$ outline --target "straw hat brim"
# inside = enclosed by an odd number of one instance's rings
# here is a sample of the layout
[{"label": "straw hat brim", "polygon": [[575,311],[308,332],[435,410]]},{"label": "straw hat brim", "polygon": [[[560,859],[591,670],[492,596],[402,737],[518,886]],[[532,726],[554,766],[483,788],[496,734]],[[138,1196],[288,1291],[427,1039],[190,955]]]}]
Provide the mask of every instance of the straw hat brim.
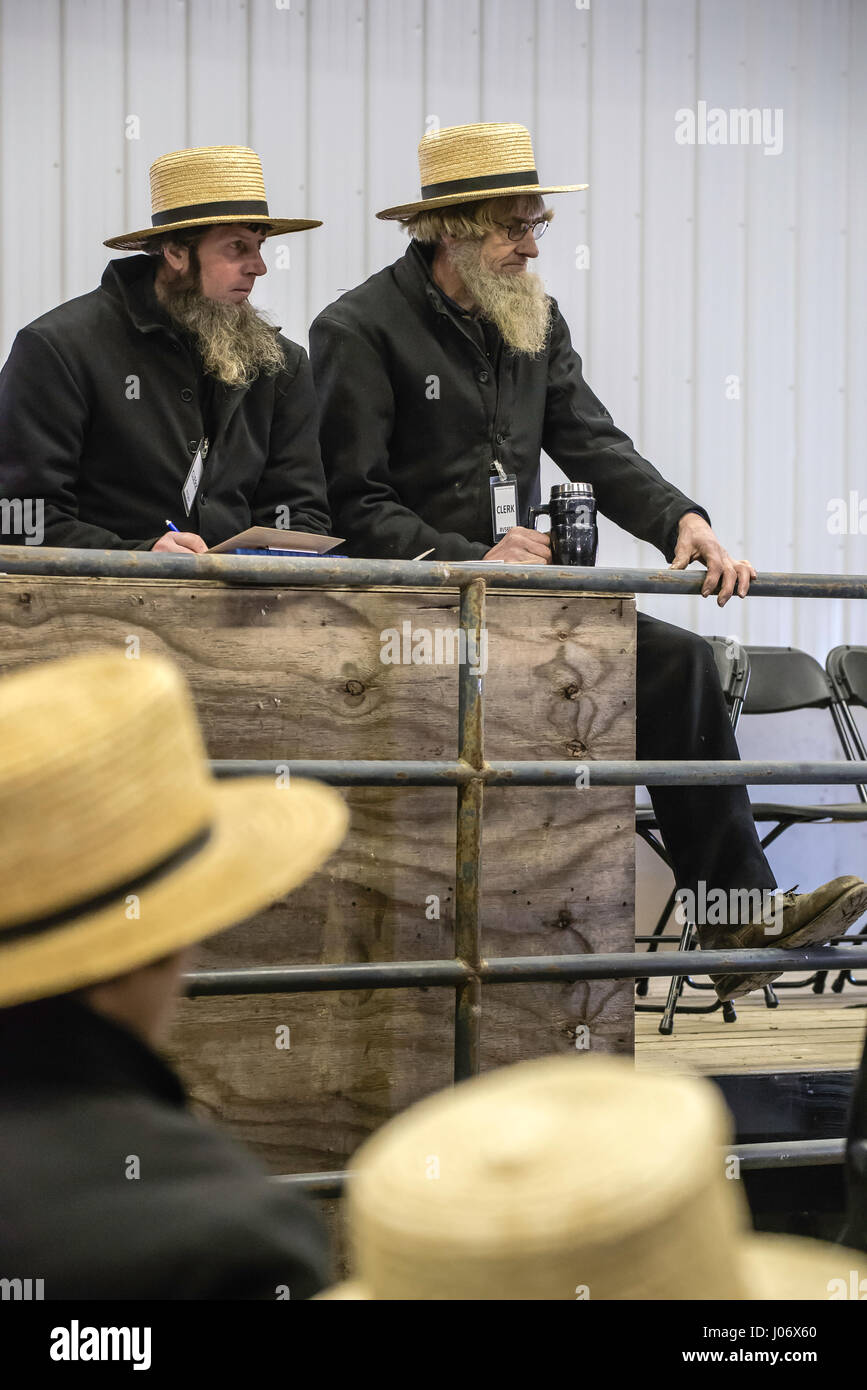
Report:
[{"label": "straw hat brim", "polygon": [[537,196],[585,190],[590,186],[586,183],[577,185],[551,186],[524,185],[507,188],[473,190],[460,194],[448,194],[387,209],[376,214],[377,218],[385,220],[405,217],[436,208],[496,198],[505,198],[529,195]]},{"label": "straw hat brim", "polygon": [[[867,1256],[849,1248],[813,1239],[782,1235],[752,1234],[737,1241],[745,1285],[750,1290],[746,1301],[828,1301],[830,1294],[829,1284],[837,1279],[848,1285],[850,1269],[857,1269],[860,1277],[867,1277]],[[360,1279],[349,1279],[314,1296],[319,1301],[369,1301],[374,1297]],[[700,1296],[694,1289],[683,1301],[696,1301]],[[455,1287],[460,1287],[460,1272],[456,1270]],[[654,1301],[654,1295],[648,1292],[647,1301]]]},{"label": "straw hat brim", "polygon": [[191,227],[257,223],[268,228],[266,238],[323,226],[322,220],[304,219],[277,219],[255,215],[219,215],[184,220],[157,227],[151,227],[103,241],[105,246],[114,249],[140,250],[149,239],[166,233]]},{"label": "straw hat brim", "polygon": [[140,893],[138,918],[127,917],[127,899],[121,892],[116,903],[56,928],[4,947],[0,931],[0,1006],[6,1006],[73,990],[129,971],[240,922],[302,883],[326,861],[345,836],[349,816],[341,796],[329,787],[294,777],[286,787],[265,783],[261,777],[218,782],[214,790],[214,815],[211,835],[200,851],[163,878],[151,881]]}]

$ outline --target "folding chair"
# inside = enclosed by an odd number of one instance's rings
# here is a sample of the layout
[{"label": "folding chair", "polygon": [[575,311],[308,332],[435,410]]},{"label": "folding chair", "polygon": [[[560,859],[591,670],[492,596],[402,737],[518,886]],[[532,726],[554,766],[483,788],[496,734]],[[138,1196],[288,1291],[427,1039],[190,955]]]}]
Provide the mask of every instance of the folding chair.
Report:
[{"label": "folding chair", "polygon": [[[831,711],[841,743],[849,760],[867,760],[867,745],[852,713],[852,706],[867,708],[867,646],[837,646],[827,654],[825,667],[832,695]],[[867,988],[867,980],[855,978],[850,970],[839,972],[832,986],[832,992],[840,993],[846,983]],[[855,784],[861,802],[867,804],[867,787],[863,784]]]},{"label": "folding chair", "polygon": [[[711,637],[706,639],[712,647],[733,729],[737,728],[750,680],[750,664],[745,648],[731,638]],[[731,1001],[715,1001],[709,1005],[692,1005],[679,1003],[685,985],[698,989],[713,989],[713,984],[704,985],[684,976],[672,978],[665,1006],[636,1003],[637,1012],[661,1012],[660,1033],[668,1035],[673,1031],[674,1015],[678,1008],[687,1013],[710,1013],[722,1008],[725,1022],[736,1021],[736,1012]],[[636,812],[636,832],[671,869],[671,859],[658,836],[659,827],[652,807],[639,807]],[[654,952],[665,939],[663,933],[675,906],[676,886],[671,891],[649,939],[640,936],[639,941],[648,940],[648,952]],[[686,921],[680,934],[678,950],[695,949],[695,925]],[[646,997],[649,982],[646,978],[637,982],[636,993],[639,998]],[[765,992],[766,1003],[772,1008],[776,1003],[776,998],[768,987]]]},{"label": "folding chair", "polygon": [[[842,732],[842,721],[846,720],[836,703],[829,676],[812,656],[797,649],[780,647],[748,646],[746,650],[750,660],[750,682],[743,708],[743,714],[781,714],[809,708],[824,709],[831,711],[846,757],[853,757]],[[867,798],[862,793],[862,801],[858,803],[833,803],[825,805],[804,805],[789,803],[753,803],[753,816],[756,823],[773,823],[771,829],[760,840],[764,849],[795,825],[829,823],[859,823],[867,821]],[[815,993],[822,993],[828,971],[819,971],[802,981],[777,981],[775,989],[803,988],[811,984]],[[849,669],[861,669],[856,662]]]}]

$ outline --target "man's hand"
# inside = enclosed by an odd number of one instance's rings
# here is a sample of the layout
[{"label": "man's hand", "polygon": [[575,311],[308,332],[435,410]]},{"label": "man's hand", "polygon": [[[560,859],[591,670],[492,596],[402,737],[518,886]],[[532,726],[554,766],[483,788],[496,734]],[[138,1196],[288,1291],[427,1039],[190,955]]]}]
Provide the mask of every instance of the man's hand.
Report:
[{"label": "man's hand", "polygon": [[551,563],[551,549],[549,537],[546,533],[522,527],[514,527],[508,531],[504,538],[485,554],[484,560],[515,564],[542,563],[547,564]]},{"label": "man's hand", "polygon": [[707,575],[701,590],[703,598],[713,594],[719,585],[718,604],[721,608],[735,592],[741,597],[747,596],[751,580],[756,579],[756,569],[747,561],[734,562],[722,546],[707,522],[698,513],[687,513],[680,519],[676,549],[670,568],[683,571],[692,561],[700,561],[707,567]]},{"label": "man's hand", "polygon": [[187,533],[176,531],[170,531],[161,536],[152,547],[152,551],[180,553],[205,553],[208,548],[203,539],[195,533]]}]

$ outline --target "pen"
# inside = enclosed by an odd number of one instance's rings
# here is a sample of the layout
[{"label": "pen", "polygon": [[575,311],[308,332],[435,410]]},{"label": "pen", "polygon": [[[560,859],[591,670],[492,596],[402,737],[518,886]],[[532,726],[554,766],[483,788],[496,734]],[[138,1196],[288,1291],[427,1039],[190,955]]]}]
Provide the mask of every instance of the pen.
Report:
[{"label": "pen", "polygon": [[169,530],[174,532],[178,532],[179,528],[174,525],[172,521],[167,519],[165,523]]}]

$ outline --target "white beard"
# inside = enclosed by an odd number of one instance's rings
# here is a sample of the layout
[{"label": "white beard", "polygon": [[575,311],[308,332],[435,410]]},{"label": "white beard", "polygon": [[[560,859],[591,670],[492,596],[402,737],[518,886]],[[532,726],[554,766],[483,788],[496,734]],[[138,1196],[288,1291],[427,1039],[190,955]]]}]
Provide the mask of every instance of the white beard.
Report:
[{"label": "white beard", "polygon": [[526,271],[512,274],[492,271],[482,264],[480,241],[468,240],[459,242],[448,249],[449,261],[472,296],[483,317],[495,325],[507,345],[514,351],[536,357],[541,353],[547,341],[552,315],[551,301],[540,278],[534,273]]}]

